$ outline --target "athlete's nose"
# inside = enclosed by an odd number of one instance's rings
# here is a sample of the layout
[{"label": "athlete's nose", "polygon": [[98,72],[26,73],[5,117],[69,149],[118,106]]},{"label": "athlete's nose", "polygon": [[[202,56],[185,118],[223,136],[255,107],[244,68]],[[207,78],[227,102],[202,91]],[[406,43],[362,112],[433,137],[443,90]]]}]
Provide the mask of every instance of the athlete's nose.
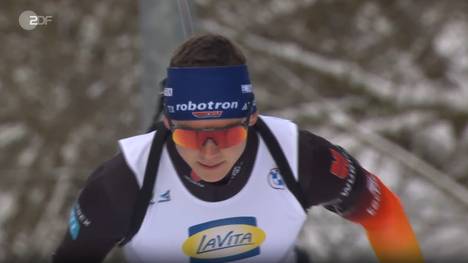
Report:
[{"label": "athlete's nose", "polygon": [[219,154],[220,150],[219,146],[216,143],[213,139],[209,138],[208,137],[201,147],[201,150],[200,150],[204,158],[210,159],[210,158],[214,157]]}]

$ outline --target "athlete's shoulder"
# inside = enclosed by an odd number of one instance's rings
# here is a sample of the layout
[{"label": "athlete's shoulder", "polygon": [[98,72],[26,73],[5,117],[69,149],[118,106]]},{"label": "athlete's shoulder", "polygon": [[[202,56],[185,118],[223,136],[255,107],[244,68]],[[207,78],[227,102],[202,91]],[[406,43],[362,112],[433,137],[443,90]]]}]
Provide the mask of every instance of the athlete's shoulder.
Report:
[{"label": "athlete's shoulder", "polygon": [[120,152],[110,159],[106,161],[98,168],[98,172],[93,174],[90,178],[92,180],[98,180],[97,184],[100,184],[109,196],[120,195],[123,193],[137,192],[135,191],[138,190],[138,185],[133,174],[124,157],[122,152]]},{"label": "athlete's shoulder", "polygon": [[307,130],[300,129],[299,132],[299,140],[300,144],[307,148],[311,150],[318,151],[322,151],[329,148],[333,147],[335,146],[331,142],[324,138]]},{"label": "athlete's shoulder", "polygon": [[331,156],[330,151],[336,147],[330,142],[322,137],[305,130],[299,130],[299,160],[300,170],[302,174],[306,173],[306,174],[317,176],[326,176],[328,172],[331,162]]},{"label": "athlete's shoulder", "polygon": [[348,188],[353,187],[356,181],[362,181],[355,178],[361,176],[361,168],[359,163],[341,147],[334,144],[322,137],[314,134],[308,131],[301,130],[299,138],[300,143],[299,150],[299,179],[301,184],[309,199],[310,205],[325,204],[331,203],[343,197],[341,195],[349,195]]},{"label": "athlete's shoulder", "polygon": [[292,121],[288,119],[280,117],[274,116],[270,116],[261,114],[258,116],[266,122],[269,123],[275,123],[273,124],[280,123],[284,124],[286,123],[295,125],[296,124]]},{"label": "athlete's shoulder", "polygon": [[[289,120],[281,118],[275,117],[265,116],[261,115],[260,118],[264,121],[266,125],[271,131],[274,136],[278,142],[291,168],[295,178],[298,178],[298,139],[298,128],[296,124]],[[268,147],[268,135],[265,139]]]},{"label": "athlete's shoulder", "polygon": [[142,148],[146,148],[150,147],[153,138],[157,132],[156,130],[151,132],[143,134],[133,136],[121,139],[118,141],[119,145],[122,150],[125,150],[124,154],[128,154],[131,155],[142,150]]},{"label": "athlete's shoulder", "polygon": [[[132,207],[139,188],[133,173],[127,164],[122,153],[115,154],[115,156],[101,164],[89,177],[79,197],[79,201],[83,203],[88,203],[92,205],[102,204],[103,206],[107,205],[111,205],[111,207],[120,207],[118,208]],[[104,202],[98,203],[92,201],[98,199]]]},{"label": "athlete's shoulder", "polygon": [[127,165],[121,153],[120,153],[101,164],[89,177],[73,206],[69,221],[70,225],[69,232],[73,241],[77,239],[84,240],[92,239],[98,237],[117,238],[122,236],[130,220],[138,191],[138,186],[135,179]]},{"label": "athlete's shoulder", "polygon": [[[126,138],[119,140],[119,147],[122,153],[126,163],[136,178],[139,185],[142,185],[144,175],[148,159],[153,141],[154,138],[159,139],[158,136],[159,133],[164,134],[165,130],[163,130],[162,125],[157,126],[162,128],[147,133]],[[162,139],[160,143],[165,143]]]},{"label": "athlete's shoulder", "polygon": [[298,127],[295,123],[290,120],[277,117],[267,116],[263,115],[259,115],[260,118],[279,140],[280,144],[287,138],[292,139],[291,141],[295,144],[297,143],[297,139]]}]

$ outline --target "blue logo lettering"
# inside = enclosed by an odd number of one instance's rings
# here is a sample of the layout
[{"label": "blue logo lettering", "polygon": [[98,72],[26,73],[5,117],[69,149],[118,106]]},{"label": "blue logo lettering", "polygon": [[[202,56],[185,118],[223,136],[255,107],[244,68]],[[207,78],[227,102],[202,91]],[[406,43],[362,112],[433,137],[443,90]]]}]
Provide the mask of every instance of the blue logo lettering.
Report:
[{"label": "blue logo lettering", "polygon": [[80,230],[80,224],[75,211],[75,206],[74,206],[71,211],[69,221],[69,231],[71,236],[73,240],[76,240],[79,234]]},{"label": "blue logo lettering", "polygon": [[159,198],[158,203],[165,202],[167,202],[171,200],[170,194],[170,190],[167,190],[167,191],[159,195],[160,196],[160,200]]}]

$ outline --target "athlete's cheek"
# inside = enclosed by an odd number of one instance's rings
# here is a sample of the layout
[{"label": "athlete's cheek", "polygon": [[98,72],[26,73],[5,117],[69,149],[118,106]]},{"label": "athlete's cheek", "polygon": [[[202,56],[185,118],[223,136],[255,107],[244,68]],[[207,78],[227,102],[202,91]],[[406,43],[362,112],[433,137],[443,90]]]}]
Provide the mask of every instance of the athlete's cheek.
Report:
[{"label": "athlete's cheek", "polygon": [[194,164],[199,158],[199,151],[176,146],[176,148],[179,154],[182,158],[186,162],[190,165]]}]

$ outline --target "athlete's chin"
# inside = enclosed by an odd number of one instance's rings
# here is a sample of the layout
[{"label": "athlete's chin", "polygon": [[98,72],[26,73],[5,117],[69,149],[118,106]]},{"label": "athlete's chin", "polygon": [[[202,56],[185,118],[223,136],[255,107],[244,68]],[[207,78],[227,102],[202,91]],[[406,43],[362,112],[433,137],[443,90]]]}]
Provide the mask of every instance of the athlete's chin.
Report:
[{"label": "athlete's chin", "polygon": [[227,167],[226,169],[227,164],[225,162],[215,166],[206,166],[199,163],[198,165],[197,174],[203,181],[208,182],[216,182],[221,180],[224,178],[228,171]]},{"label": "athlete's chin", "polygon": [[214,183],[219,181],[223,179],[224,177],[224,175],[219,175],[221,176],[206,176],[205,178],[201,177],[203,181],[210,183]]}]

